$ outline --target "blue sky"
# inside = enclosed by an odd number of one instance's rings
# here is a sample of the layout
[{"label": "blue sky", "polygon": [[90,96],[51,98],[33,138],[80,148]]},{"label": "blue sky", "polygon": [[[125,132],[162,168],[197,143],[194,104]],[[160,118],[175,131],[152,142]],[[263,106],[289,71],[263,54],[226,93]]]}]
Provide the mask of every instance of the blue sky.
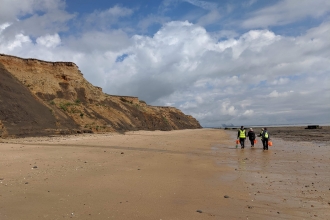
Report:
[{"label": "blue sky", "polygon": [[124,0],[118,1],[84,0],[0,0],[0,53],[8,54],[27,58],[35,58],[50,61],[71,61],[77,64],[87,80],[96,86],[100,86],[108,94],[135,96],[151,105],[174,106],[198,119],[203,126],[220,126],[224,124],[249,125],[330,123],[330,40],[330,0],[225,0],[221,1],[209,0],[147,0],[135,1]]}]

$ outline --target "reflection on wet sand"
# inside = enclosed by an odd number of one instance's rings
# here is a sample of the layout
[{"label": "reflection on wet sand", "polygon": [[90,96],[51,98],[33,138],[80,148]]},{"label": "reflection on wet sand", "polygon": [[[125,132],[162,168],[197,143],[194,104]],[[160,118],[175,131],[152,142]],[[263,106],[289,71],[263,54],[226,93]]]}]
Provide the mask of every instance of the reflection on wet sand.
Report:
[{"label": "reflection on wet sand", "polygon": [[[227,160],[228,164],[235,169],[237,173],[236,177],[244,182],[243,187],[249,191],[250,199],[247,203],[253,210],[253,219],[264,219],[267,215],[267,219],[287,218],[288,219],[309,219],[315,217],[319,219],[330,219],[330,179],[328,173],[330,166],[330,148],[329,143],[317,144],[310,142],[292,142],[274,138],[274,146],[270,147],[268,151],[263,151],[260,143],[253,148],[249,147],[245,147],[245,149],[227,149],[231,151]],[[233,142],[235,138],[233,133],[229,132]]]}]

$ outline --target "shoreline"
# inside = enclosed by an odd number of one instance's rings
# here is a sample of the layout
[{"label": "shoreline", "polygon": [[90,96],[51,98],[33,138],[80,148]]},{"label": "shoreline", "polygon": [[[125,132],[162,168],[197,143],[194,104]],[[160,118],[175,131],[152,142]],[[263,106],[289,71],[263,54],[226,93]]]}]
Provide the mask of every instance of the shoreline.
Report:
[{"label": "shoreline", "polygon": [[[299,126],[295,126],[290,127],[267,127],[271,139],[274,138],[278,138],[284,140],[290,141],[305,142],[309,142],[322,143],[327,144],[325,143],[330,143],[330,126],[324,126],[320,128],[316,129],[304,129],[307,127]],[[259,134],[261,130],[261,127],[252,127],[256,134]],[[237,133],[238,129],[227,129],[226,131]],[[247,133],[249,130],[249,128],[246,128]]]}]

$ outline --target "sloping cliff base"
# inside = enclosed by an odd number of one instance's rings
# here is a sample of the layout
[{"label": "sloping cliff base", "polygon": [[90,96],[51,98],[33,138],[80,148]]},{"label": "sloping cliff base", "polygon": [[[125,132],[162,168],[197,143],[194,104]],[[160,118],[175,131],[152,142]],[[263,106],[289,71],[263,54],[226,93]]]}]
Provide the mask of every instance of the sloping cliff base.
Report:
[{"label": "sloping cliff base", "polygon": [[232,132],[216,129],[189,129],[173,131],[142,131],[126,132],[125,135],[116,133],[74,135],[58,137],[33,137],[14,139],[5,139],[6,143],[0,143],[0,199],[0,220],[23,219],[27,220],[44,219],[142,219],[187,219],[191,220],[214,219],[330,219],[330,179],[328,175],[330,166],[329,145],[313,144],[309,142],[293,142],[273,139],[274,145],[267,151],[263,151],[260,142],[253,148],[248,147],[243,150],[235,148],[235,138]]},{"label": "sloping cliff base", "polygon": [[201,127],[198,121],[194,118],[181,112],[180,110],[173,107],[164,107],[150,106],[136,97],[124,96],[116,96],[103,93],[101,88],[94,86],[84,79],[83,75],[75,64],[71,62],[48,62],[35,59],[24,59],[17,57],[0,54],[0,137],[4,138],[9,137],[40,136],[46,135],[103,132],[120,132],[138,130],[161,130],[196,129]]}]

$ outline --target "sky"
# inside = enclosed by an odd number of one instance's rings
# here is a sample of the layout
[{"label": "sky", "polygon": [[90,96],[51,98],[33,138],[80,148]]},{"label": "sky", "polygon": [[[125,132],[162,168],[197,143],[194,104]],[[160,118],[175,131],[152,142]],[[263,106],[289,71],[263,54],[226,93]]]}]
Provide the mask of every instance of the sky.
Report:
[{"label": "sky", "polygon": [[195,117],[203,127],[265,125],[330,124],[330,0],[156,0],[16,0],[0,0],[0,53],[27,58],[34,58],[49,61],[68,61],[76,63],[86,79],[95,86],[101,87],[105,93],[114,95],[135,96],[151,105],[176,107],[184,113]]}]

